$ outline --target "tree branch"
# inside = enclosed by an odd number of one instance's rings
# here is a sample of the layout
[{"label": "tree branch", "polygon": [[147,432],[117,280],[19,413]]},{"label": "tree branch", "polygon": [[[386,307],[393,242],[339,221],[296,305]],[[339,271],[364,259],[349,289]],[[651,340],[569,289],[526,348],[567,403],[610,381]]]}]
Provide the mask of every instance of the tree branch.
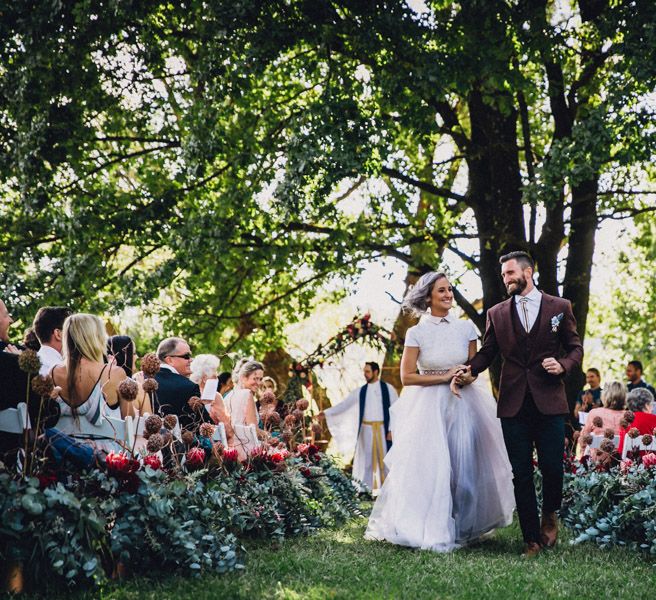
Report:
[{"label": "tree branch", "polygon": [[448,189],[439,187],[431,183],[419,180],[404,174],[402,172],[392,168],[383,166],[381,172],[390,177],[402,181],[429,193],[440,197],[452,199],[466,204],[467,198]]}]

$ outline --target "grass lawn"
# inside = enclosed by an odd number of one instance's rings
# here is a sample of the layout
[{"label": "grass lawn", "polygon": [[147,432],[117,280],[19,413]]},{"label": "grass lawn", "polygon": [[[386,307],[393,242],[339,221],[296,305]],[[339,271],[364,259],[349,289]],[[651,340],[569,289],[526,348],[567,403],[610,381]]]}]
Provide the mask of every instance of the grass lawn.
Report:
[{"label": "grass lawn", "polygon": [[603,550],[591,545],[569,546],[567,534],[562,535],[559,546],[533,560],[520,558],[521,545],[518,527],[513,525],[477,546],[446,555],[397,547],[383,543],[366,542],[362,538],[367,519],[359,519],[338,530],[322,532],[316,536],[291,540],[275,549],[259,541],[248,550],[246,570],[221,576],[207,576],[197,579],[177,577],[154,581],[143,578],[108,585],[101,590],[65,594],[58,597],[74,600],[85,598],[130,599],[135,598],[213,600],[229,598],[306,599],[342,598],[466,598],[486,600],[490,598],[518,599],[545,598],[624,598],[647,599],[656,597],[656,557],[647,557],[620,550]]}]

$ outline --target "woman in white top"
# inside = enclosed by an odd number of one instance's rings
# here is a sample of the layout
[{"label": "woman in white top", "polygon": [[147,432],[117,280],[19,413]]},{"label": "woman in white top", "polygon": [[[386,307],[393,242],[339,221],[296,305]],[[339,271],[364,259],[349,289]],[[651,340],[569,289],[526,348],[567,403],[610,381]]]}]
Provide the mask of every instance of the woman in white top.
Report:
[{"label": "woman in white top", "polygon": [[[106,350],[107,336],[102,319],[91,314],[77,313],[66,318],[63,329],[63,351],[64,363],[53,367],[52,372],[53,381],[61,390],[57,398],[61,411],[60,419],[55,427],[74,436],[79,427],[79,423],[83,418],[92,425],[100,427],[104,419],[107,409],[117,409],[120,404],[118,386],[125,378],[125,373],[112,362],[106,364],[104,360]],[[122,447],[101,434],[96,438],[91,435],[86,435],[84,441],[98,448],[108,450],[118,450]]]},{"label": "woman in white top", "polygon": [[401,365],[401,379],[405,387],[399,400],[391,409],[394,424],[394,444],[384,460],[390,471],[372,511],[365,537],[423,549],[444,552],[458,548],[494,529],[511,523],[514,504],[512,476],[493,397],[480,383],[470,385],[455,394],[449,385],[463,363],[476,353],[477,332],[470,321],[457,319],[449,312],[453,302],[453,289],[444,274],[432,272],[423,275],[404,300],[404,308],[422,317],[420,323],[408,330]]},{"label": "woman in white top", "polygon": [[248,434],[249,426],[253,426],[257,429],[259,419],[257,412],[255,397],[264,375],[264,366],[259,361],[249,360],[240,364],[233,374],[233,380],[237,382],[233,391],[225,400],[225,405],[230,417],[235,433],[235,445],[239,451],[242,460],[247,457],[251,450],[259,446],[259,443]]}]

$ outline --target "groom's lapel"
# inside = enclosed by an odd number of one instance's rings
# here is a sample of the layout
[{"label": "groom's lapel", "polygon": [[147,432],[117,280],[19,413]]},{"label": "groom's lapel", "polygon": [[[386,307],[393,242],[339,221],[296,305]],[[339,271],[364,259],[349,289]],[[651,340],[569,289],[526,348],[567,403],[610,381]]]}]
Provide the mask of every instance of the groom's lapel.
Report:
[{"label": "groom's lapel", "polygon": [[[535,336],[537,339],[548,334],[550,330],[550,320],[553,315],[552,302],[551,297],[543,293],[541,303],[538,326],[535,332]],[[534,349],[539,345],[535,344]]]},{"label": "groom's lapel", "polygon": [[508,300],[505,301],[506,305],[502,313],[504,320],[503,326],[503,330],[507,332],[511,335],[513,335],[515,330],[513,324],[513,316],[511,311],[515,310],[514,301],[514,297],[511,296]]}]

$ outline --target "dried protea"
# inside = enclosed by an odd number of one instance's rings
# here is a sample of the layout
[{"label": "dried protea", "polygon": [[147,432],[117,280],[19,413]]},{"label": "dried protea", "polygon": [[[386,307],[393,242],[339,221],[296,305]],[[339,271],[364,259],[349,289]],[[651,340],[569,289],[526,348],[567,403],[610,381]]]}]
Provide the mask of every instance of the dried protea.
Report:
[{"label": "dried protea", "polygon": [[174,430],[178,423],[178,420],[176,416],[171,414],[164,416],[163,423],[165,428],[169,430]]},{"label": "dried protea", "polygon": [[162,437],[164,446],[168,446],[171,442],[173,438],[171,432],[168,430],[164,428],[163,427],[160,431],[159,435]]},{"label": "dried protea", "polygon": [[635,427],[632,427],[627,433],[627,434],[631,439],[635,439],[639,437],[640,433],[639,429]]},{"label": "dried protea", "polygon": [[284,423],[287,428],[290,428],[294,426],[296,422],[296,418],[293,414],[289,414],[285,416]]},{"label": "dried protea", "polygon": [[199,433],[201,437],[209,438],[211,439],[214,434],[215,428],[214,424],[208,423],[202,423],[199,428]]},{"label": "dried protea", "polygon": [[648,446],[652,445],[653,440],[653,436],[650,434],[646,434],[644,435],[643,435],[641,440],[643,445]]},{"label": "dried protea", "polygon": [[39,373],[42,365],[40,360],[37,354],[34,350],[27,349],[20,354],[18,358],[18,364],[20,369],[28,373]]},{"label": "dried protea", "polygon": [[604,431],[604,435],[603,433],[605,439],[614,440],[615,434],[614,430],[610,428],[606,428]]},{"label": "dried protea", "polygon": [[603,419],[599,416],[595,416],[593,419],[592,423],[595,428],[602,428],[603,426]]},{"label": "dried protea", "polygon": [[201,399],[197,396],[193,396],[188,399],[188,404],[192,411],[196,412],[200,412],[204,409],[204,405]]},{"label": "dried protea", "polygon": [[583,446],[588,446],[592,444],[593,442],[593,435],[589,433],[581,437],[581,442]]},{"label": "dried protea", "polygon": [[259,398],[261,406],[270,405],[275,405],[277,401],[276,400],[274,393],[268,390],[261,394],[260,398]]},{"label": "dried protea", "polygon": [[629,424],[633,422],[635,418],[635,416],[633,411],[628,410],[624,412],[623,417]]},{"label": "dried protea", "polygon": [[299,423],[303,423],[304,417],[304,413],[301,409],[296,409],[292,411],[292,414]]},{"label": "dried protea", "polygon": [[159,386],[157,380],[150,378],[146,378],[143,383],[142,386],[145,393],[150,394],[156,392]]},{"label": "dried protea", "polygon": [[276,411],[268,411],[261,414],[264,425],[270,427],[274,427],[280,424],[281,420],[280,414]]},{"label": "dried protea", "polygon": [[630,424],[626,419],[622,418],[619,423],[619,427],[623,430],[629,429],[628,428]]},{"label": "dried protea", "polygon": [[128,377],[119,383],[118,388],[118,393],[121,398],[126,401],[134,401],[137,397],[139,389],[137,382],[132,379]]},{"label": "dried protea", "polygon": [[182,432],[181,437],[182,441],[188,446],[192,444],[194,441],[195,437],[193,433],[190,431],[186,430]]},{"label": "dried protea", "polygon": [[164,442],[162,436],[158,433],[152,433],[147,442],[146,448],[149,453],[155,453],[161,450],[164,446]]},{"label": "dried protea", "polygon": [[309,406],[309,403],[307,399],[301,398],[296,401],[295,405],[297,410],[303,411],[307,410]]},{"label": "dried protea", "polygon": [[49,375],[44,377],[38,375],[33,377],[31,381],[31,385],[32,389],[38,396],[47,398],[50,397],[54,389],[54,383],[52,379]]},{"label": "dried protea", "polygon": [[641,460],[642,464],[645,468],[651,468],[656,466],[656,454],[652,452],[648,452],[643,456]]},{"label": "dried protea", "polygon": [[148,353],[142,357],[141,362],[141,367],[142,371],[146,377],[154,377],[160,370],[161,364],[159,359],[155,353]]},{"label": "dried protea", "polygon": [[599,449],[600,451],[605,452],[610,454],[611,453],[615,450],[615,446],[613,442],[611,440],[607,439],[603,439],[600,444]]},{"label": "dried protea", "polygon": [[162,419],[157,415],[151,415],[145,419],[144,428],[148,433],[154,434],[152,433],[159,433],[162,426]]}]

